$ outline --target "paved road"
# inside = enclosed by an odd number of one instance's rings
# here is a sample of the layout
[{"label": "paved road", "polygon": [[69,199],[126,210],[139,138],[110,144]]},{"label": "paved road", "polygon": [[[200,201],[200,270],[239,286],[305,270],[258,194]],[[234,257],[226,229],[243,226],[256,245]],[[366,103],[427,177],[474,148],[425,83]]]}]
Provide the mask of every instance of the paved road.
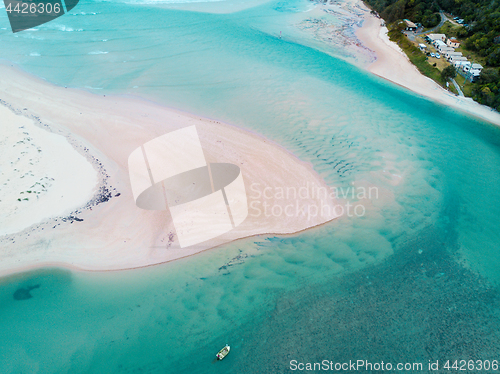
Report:
[{"label": "paved road", "polygon": [[440,29],[443,25],[448,19],[442,10],[440,10],[441,21],[440,22],[437,26],[431,29],[426,31],[425,33],[423,32],[418,33],[417,36],[424,34],[432,33]]},{"label": "paved road", "polygon": [[412,41],[415,41],[415,38],[424,34],[432,33],[440,29],[443,25],[448,19],[442,10],[440,10],[440,12],[441,20],[439,24],[433,28],[424,32],[423,31],[417,32],[406,32],[407,37]]},{"label": "paved road", "polygon": [[459,86],[455,80],[456,79],[451,78],[451,80],[457,90],[459,94],[459,96],[464,96],[464,95]]}]

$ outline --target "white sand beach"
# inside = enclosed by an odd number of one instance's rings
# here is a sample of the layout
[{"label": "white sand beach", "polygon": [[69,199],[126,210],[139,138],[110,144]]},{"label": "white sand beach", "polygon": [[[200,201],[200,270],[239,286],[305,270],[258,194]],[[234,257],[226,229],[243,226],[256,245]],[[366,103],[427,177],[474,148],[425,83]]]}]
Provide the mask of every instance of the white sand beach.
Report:
[{"label": "white sand beach", "polygon": [[[269,193],[264,196],[264,188],[269,187],[268,192],[287,188],[293,190],[328,187],[310,165],[301,161],[278,145],[260,136],[217,121],[197,117],[134,98],[98,95],[78,90],[54,86],[10,66],[0,65],[0,120],[9,124],[2,128],[2,160],[7,161],[7,169],[2,168],[3,179],[8,179],[9,193],[2,193],[2,222],[7,222],[0,233],[0,274],[4,275],[36,267],[49,266],[63,266],[86,270],[119,270],[158,264],[194,254],[236,239],[265,233],[290,234],[324,223],[336,217],[333,209],[335,200],[310,194],[283,196]],[[261,209],[250,209],[248,218],[239,226],[226,234],[193,247],[180,248],[168,211],[153,211],[138,209],[133,199],[127,167],[128,156],[135,149],[153,138],[195,124],[208,162],[224,162],[236,164],[241,168],[250,205]],[[308,215],[309,207],[316,207],[329,206],[331,215]],[[8,163],[23,160],[21,152],[30,166],[19,163],[19,173]],[[19,149],[16,143],[25,135],[31,140]],[[300,209],[284,214],[285,205],[298,205]],[[278,206],[273,213],[262,210],[264,201],[271,207]],[[27,173],[29,177],[24,184],[20,178]],[[29,201],[18,198],[29,194]],[[40,188],[31,187],[38,182]]]},{"label": "white sand beach", "polygon": [[359,0],[360,5],[366,9],[363,26],[357,30],[356,34],[363,44],[365,46],[374,51],[376,55],[376,61],[367,66],[368,71],[379,76],[411,90],[416,93],[495,124],[500,126],[500,114],[487,106],[481,105],[470,98],[462,97],[457,96],[441,87],[437,83],[421,74],[418,70],[409,60],[405,54],[396,43],[389,40],[386,27],[382,25],[382,20],[371,14],[368,8]]},{"label": "white sand beach", "polygon": [[94,194],[98,182],[97,173],[89,162],[71,146],[65,137],[50,132],[35,125],[33,120],[14,112],[5,106],[0,105],[0,153],[2,161],[0,170],[0,235],[16,233],[48,217],[68,215],[74,210],[86,204]]}]

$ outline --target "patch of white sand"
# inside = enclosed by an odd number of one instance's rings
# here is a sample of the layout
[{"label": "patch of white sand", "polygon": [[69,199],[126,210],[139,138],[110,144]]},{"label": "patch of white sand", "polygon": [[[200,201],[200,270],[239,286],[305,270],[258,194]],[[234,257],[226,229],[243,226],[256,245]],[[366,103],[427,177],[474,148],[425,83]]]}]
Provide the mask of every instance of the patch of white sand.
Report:
[{"label": "patch of white sand", "polygon": [[70,145],[66,138],[60,135],[52,133],[35,125],[31,119],[15,113],[5,106],[0,106],[0,235],[11,234],[22,230],[47,218],[68,214],[89,201],[98,182],[98,174],[91,164]]}]

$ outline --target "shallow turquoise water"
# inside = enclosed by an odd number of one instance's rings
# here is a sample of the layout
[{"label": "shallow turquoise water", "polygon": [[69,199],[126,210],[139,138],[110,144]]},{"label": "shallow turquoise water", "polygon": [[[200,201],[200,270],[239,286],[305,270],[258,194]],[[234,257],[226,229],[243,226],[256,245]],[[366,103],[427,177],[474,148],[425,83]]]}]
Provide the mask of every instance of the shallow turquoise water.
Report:
[{"label": "shallow turquoise water", "polygon": [[[300,347],[318,341],[317,351],[325,354],[340,341],[360,341],[360,347],[349,346],[336,356],[339,360],[362,359],[364,352],[379,360],[431,359],[428,347],[439,341],[442,359],[458,352],[454,342],[463,338],[449,326],[467,322],[470,336],[480,338],[480,326],[497,323],[498,301],[493,293],[476,300],[466,289],[480,295],[485,284],[493,290],[499,279],[499,212],[500,131],[492,126],[430,102],[373,77],[346,62],[304,45],[306,39],[291,27],[310,4],[300,1],[285,3],[273,2],[232,14],[209,14],[109,2],[83,2],[70,14],[32,31],[14,35],[1,29],[2,57],[59,85],[87,88],[98,93],[134,94],[207,117],[220,119],[268,136],[313,165],[329,184],[346,188],[357,182],[378,185],[382,195],[364,217],[347,218],[288,238],[262,237],[240,241],[171,264],[121,273],[85,274],[51,270],[32,273],[4,280],[0,289],[0,316],[3,348],[0,352],[0,372],[79,373],[133,373],[286,372],[289,359],[315,360],[321,355],[302,352]],[[474,311],[431,321],[434,309],[421,309],[452,292],[475,307]],[[380,316],[389,311],[390,290],[404,290],[395,305],[413,305],[404,309],[380,331]],[[487,348],[470,343],[463,359],[499,352],[498,340]],[[363,304],[367,310],[351,322],[342,307],[346,296],[360,311]],[[450,328],[450,336],[443,342],[418,330],[423,325],[436,330]],[[227,342],[234,349],[224,362],[211,363],[214,353]],[[409,331],[404,350],[387,337],[397,336],[396,329]],[[38,285],[28,300],[12,298],[17,289]],[[261,344],[272,346],[272,355],[261,360],[255,359]],[[375,276],[377,287],[372,296],[367,290]],[[375,331],[368,340],[358,326]],[[277,25],[285,30],[284,39],[277,39]],[[322,327],[331,334],[324,338],[318,331]],[[417,295],[424,295],[417,304],[409,302]],[[6,27],[6,16],[1,15],[0,27]],[[395,186],[392,174],[403,177]],[[314,327],[303,328],[310,321],[317,321]],[[455,260],[466,260],[464,269]],[[450,311],[454,300],[445,300]],[[342,318],[333,318],[337,307]]]}]

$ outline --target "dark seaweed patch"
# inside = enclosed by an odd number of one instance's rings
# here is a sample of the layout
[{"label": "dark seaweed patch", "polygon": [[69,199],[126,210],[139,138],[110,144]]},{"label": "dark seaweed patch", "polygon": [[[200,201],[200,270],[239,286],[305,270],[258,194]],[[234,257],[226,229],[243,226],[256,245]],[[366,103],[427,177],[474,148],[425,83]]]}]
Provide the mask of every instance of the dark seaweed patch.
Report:
[{"label": "dark seaweed patch", "polygon": [[32,298],[31,292],[32,290],[40,287],[39,283],[36,285],[27,287],[23,287],[18,289],[14,292],[13,297],[16,300],[26,300]]}]

